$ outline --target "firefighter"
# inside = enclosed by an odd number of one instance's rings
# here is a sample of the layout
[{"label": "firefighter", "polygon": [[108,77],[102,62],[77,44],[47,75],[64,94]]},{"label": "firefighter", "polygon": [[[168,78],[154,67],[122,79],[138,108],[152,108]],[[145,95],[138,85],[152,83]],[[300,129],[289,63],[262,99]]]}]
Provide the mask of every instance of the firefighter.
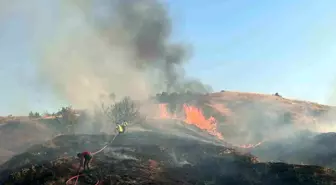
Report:
[{"label": "firefighter", "polygon": [[120,134],[125,132],[126,130],[126,126],[129,124],[126,122],[121,123],[123,124],[117,124],[116,127],[116,131]]},{"label": "firefighter", "polygon": [[85,151],[81,153],[76,154],[78,155],[77,156],[80,160],[80,165],[78,169],[78,173],[79,171],[80,170],[83,165],[84,167],[84,172],[87,167],[87,171],[88,170],[90,169],[89,165],[91,161],[93,156],[92,155],[90,152],[86,151]]}]

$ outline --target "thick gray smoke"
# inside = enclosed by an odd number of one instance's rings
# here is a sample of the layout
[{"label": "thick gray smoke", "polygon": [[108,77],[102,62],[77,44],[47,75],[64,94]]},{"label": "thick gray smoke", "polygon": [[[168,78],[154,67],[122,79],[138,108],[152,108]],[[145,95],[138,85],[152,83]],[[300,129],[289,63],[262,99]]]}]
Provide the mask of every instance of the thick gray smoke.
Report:
[{"label": "thick gray smoke", "polygon": [[100,0],[78,1],[63,1],[53,8],[58,9],[61,13],[53,23],[53,34],[47,38],[42,39],[39,50],[38,70],[43,80],[50,84],[56,94],[76,107],[85,108],[91,107],[102,96],[114,92],[119,97],[127,95],[137,99],[147,98],[151,94],[163,91],[174,91],[209,92],[211,88],[194,79],[187,78],[185,74],[184,65],[190,55],[188,47],[184,44],[171,42],[170,37],[172,29],[172,24],[164,5],[158,1],[150,0]]},{"label": "thick gray smoke", "polygon": [[[183,91],[185,88],[193,91],[205,91],[210,89],[197,81],[185,78],[184,70],[182,66],[187,60],[190,53],[186,45],[179,43],[171,43],[169,39],[172,31],[172,25],[164,5],[155,0],[142,0],[138,1],[132,0],[111,0],[107,15],[108,19],[104,21],[104,19],[98,20],[98,25],[104,32],[109,26],[112,27],[118,22],[125,35],[130,45],[135,51],[136,59],[132,61],[132,65],[139,69],[155,68],[163,74],[164,85],[162,90],[168,91]],[[107,32],[107,38],[115,37]],[[106,8],[106,4],[101,4]]]}]

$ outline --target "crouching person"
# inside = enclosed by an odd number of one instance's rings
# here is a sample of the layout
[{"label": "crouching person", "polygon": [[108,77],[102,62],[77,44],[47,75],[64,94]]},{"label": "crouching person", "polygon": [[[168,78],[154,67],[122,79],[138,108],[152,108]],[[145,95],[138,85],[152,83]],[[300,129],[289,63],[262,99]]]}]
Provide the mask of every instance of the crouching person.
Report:
[{"label": "crouching person", "polygon": [[78,153],[77,156],[80,160],[80,165],[78,169],[78,173],[83,165],[84,167],[84,172],[87,168],[88,171],[90,168],[90,163],[92,159],[93,156],[92,155],[90,152],[84,151],[86,152]]}]

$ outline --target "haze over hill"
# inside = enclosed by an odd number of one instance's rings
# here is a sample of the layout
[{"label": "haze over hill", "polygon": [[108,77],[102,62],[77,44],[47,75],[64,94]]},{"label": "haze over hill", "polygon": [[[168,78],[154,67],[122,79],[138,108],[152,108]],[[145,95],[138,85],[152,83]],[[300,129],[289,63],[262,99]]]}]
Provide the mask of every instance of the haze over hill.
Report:
[{"label": "haze over hill", "polygon": [[[276,141],[287,138],[294,138],[299,132],[307,130],[318,133],[331,132],[334,127],[332,122],[335,118],[332,113],[335,108],[310,102],[291,100],[279,96],[250,93],[230,92],[223,92],[204,95],[200,94],[168,94],[163,96],[159,94],[157,96],[158,101],[147,101],[143,102],[140,111],[146,115],[147,123],[133,126],[129,130],[149,129],[158,132],[166,132],[179,135],[187,135],[191,137],[201,138],[213,142],[213,136],[218,140],[215,142],[226,142],[242,148],[250,148],[267,142]],[[29,147],[29,143],[34,144],[41,143],[50,138],[54,135],[63,132],[57,127],[63,127],[61,123],[57,121],[52,117],[35,119],[31,119],[22,117],[17,118],[13,117],[11,121],[7,121],[0,127],[1,137],[4,143],[0,146],[5,150],[3,151],[20,152]],[[103,131],[108,133],[112,131],[110,122],[105,122],[99,125],[92,120],[84,117],[76,126],[75,133],[79,134],[82,133],[91,134]]]},{"label": "haze over hill", "polygon": [[[225,55],[231,50],[233,58],[228,58],[227,69],[220,72],[222,76],[218,77],[210,72],[206,75],[200,70],[189,76],[191,66],[189,60],[194,54],[185,39],[175,39],[169,7],[173,3],[154,0],[50,1],[37,0],[32,2],[0,1],[0,7],[9,7],[4,10],[0,8],[0,20],[10,20],[7,26],[16,30],[4,31],[20,42],[16,43],[4,36],[5,44],[0,46],[1,65],[6,67],[5,74],[0,70],[0,81],[5,90],[0,108],[21,112],[27,110],[27,115],[1,117],[0,138],[0,184],[63,184],[75,178],[77,165],[75,156],[80,151],[101,149],[99,155],[94,156],[93,172],[77,177],[78,184],[93,184],[93,181],[114,184],[250,184],[336,184],[336,171],[325,167],[335,168],[336,151],[332,144],[336,137],[334,133],[324,133],[334,131],[335,107],[310,102],[287,99],[278,94],[271,95],[224,91],[213,93],[213,88],[199,80],[200,76],[218,89],[221,80],[228,83],[225,87],[239,87],[233,84],[245,84],[238,89],[260,89],[264,92],[278,91],[293,95],[304,94],[308,97],[323,96],[334,67],[326,61],[317,60],[319,55],[328,56],[321,52],[311,57],[299,57],[304,53],[311,53],[309,48],[302,50],[290,46],[295,46],[297,36],[289,34],[288,47],[292,54],[280,52],[279,33],[272,36],[261,32],[256,35],[269,35],[264,39],[276,46],[268,47],[260,43],[248,45],[247,50],[234,51],[235,43],[240,47],[254,39],[237,39],[238,30],[243,30],[255,36],[253,29],[233,29],[229,40],[219,40],[217,30],[213,34],[216,41],[228,45],[219,52],[216,44],[201,44],[205,50],[211,50],[211,56]],[[324,9],[319,12],[325,15],[333,6],[322,4],[316,7],[312,1],[285,7],[301,7],[296,12],[300,12],[303,6]],[[270,11],[273,16],[262,15],[261,21],[251,27],[267,29],[260,22],[271,28],[276,11]],[[37,95],[48,102],[40,109],[62,108],[49,113],[35,112]],[[201,11],[195,18],[196,22],[211,23],[206,8],[195,2]],[[125,134],[115,135],[115,126],[125,122],[130,123]],[[221,68],[217,63],[206,63],[211,59],[206,57],[200,68]],[[244,10],[242,3],[225,1],[223,4]],[[316,28],[323,29],[328,22],[317,21]],[[266,56],[261,60],[245,57],[252,53],[256,56]],[[240,68],[240,76],[235,75],[229,70]],[[317,20],[322,14],[307,11]],[[275,29],[285,33],[293,33],[278,25],[281,29]],[[192,39],[199,40],[208,40],[202,35]],[[237,16],[216,16],[216,20],[227,17],[232,18]],[[194,29],[197,33],[208,26],[203,26]],[[305,28],[300,30],[298,35],[304,35],[302,31],[313,30]],[[292,16],[298,23],[302,16]],[[320,67],[316,61],[320,61],[327,65]],[[289,27],[293,28],[297,25],[294,20]],[[323,71],[323,75],[318,75],[316,71]],[[19,89],[6,90],[13,86]],[[246,59],[254,62],[245,64]],[[209,2],[208,7],[215,5]],[[292,89],[299,89],[299,93]],[[270,52],[271,47],[275,52]]]}]

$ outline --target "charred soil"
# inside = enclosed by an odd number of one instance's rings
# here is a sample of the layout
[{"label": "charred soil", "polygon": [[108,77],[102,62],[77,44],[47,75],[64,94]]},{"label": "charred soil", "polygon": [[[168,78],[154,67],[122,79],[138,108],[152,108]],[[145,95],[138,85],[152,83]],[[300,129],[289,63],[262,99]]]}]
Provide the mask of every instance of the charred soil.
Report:
[{"label": "charred soil", "polygon": [[[336,184],[336,174],[333,170],[317,166],[293,165],[282,163],[260,163],[254,156],[223,145],[213,144],[191,139],[149,132],[138,132],[119,135],[108,148],[94,156],[91,166],[91,171],[84,176],[79,178],[77,185],[94,185],[98,180],[103,184],[141,184],[202,185],[206,184],[221,185],[226,184],[230,185],[251,184],[285,184],[289,185],[294,184]],[[114,136],[94,135],[80,135],[74,136],[64,135],[55,138],[42,145],[35,145],[26,152],[16,156],[2,165],[0,169],[0,184],[7,185],[36,185],[43,184],[64,185],[67,180],[76,174],[78,160],[74,157],[76,153],[86,150],[97,151]]]},{"label": "charred soil", "polygon": [[289,138],[281,140],[275,141],[266,142],[261,145],[257,147],[252,149],[252,153],[259,157],[262,161],[280,161],[288,163],[305,164],[324,166],[336,169],[336,148],[335,143],[336,137],[336,133],[323,133],[321,134],[305,132],[300,135],[299,134],[294,138]]}]

